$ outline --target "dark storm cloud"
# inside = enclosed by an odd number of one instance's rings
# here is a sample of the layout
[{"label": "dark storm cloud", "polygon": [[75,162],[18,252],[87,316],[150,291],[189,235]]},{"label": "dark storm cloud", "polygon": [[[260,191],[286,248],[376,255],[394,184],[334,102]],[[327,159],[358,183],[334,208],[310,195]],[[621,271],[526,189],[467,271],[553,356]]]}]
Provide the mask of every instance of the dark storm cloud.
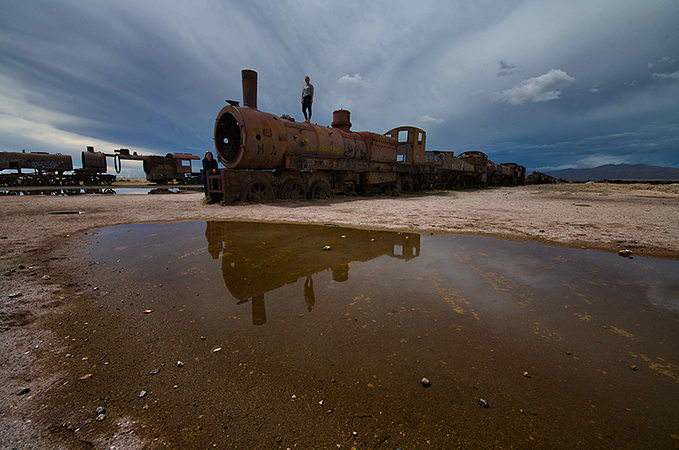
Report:
[{"label": "dark storm cloud", "polygon": [[385,1],[336,3],[314,0],[193,2],[112,0],[108,2],[74,0],[66,1],[5,2],[0,20],[0,149],[78,153],[90,144],[107,151],[123,147],[160,154],[185,151],[200,154],[211,148],[214,118],[226,99],[241,100],[240,70],[247,67],[259,71],[259,107],[265,111],[301,118],[299,97],[304,75],[310,75],[315,86],[314,122],[330,124],[333,108],[350,108],[355,129],[381,132],[408,123],[426,128],[428,148],[461,151],[480,148],[499,160],[507,158],[531,167],[580,166],[608,160],[678,165],[676,139],[679,116],[679,56],[676,30],[679,14],[673,3],[626,0],[572,1],[509,0],[500,4],[489,0],[428,1],[418,3]]},{"label": "dark storm cloud", "polygon": [[506,76],[514,74],[518,72],[517,70],[512,70],[517,68],[517,65],[508,63],[506,60],[500,60],[499,62],[499,66],[500,70],[497,72],[496,76],[500,77],[501,76]]}]

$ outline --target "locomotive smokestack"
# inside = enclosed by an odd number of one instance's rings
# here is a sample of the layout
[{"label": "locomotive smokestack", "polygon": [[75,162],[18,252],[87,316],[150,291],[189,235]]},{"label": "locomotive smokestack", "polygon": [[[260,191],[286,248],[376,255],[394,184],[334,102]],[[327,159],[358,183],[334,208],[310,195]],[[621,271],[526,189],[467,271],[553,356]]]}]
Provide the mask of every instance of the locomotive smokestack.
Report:
[{"label": "locomotive smokestack", "polygon": [[249,69],[243,69],[242,74],[243,105],[250,108],[257,109],[257,72]]},{"label": "locomotive smokestack", "polygon": [[350,111],[341,109],[339,110],[333,111],[333,121],[331,125],[333,128],[337,128],[349,132],[351,127],[350,116]]}]

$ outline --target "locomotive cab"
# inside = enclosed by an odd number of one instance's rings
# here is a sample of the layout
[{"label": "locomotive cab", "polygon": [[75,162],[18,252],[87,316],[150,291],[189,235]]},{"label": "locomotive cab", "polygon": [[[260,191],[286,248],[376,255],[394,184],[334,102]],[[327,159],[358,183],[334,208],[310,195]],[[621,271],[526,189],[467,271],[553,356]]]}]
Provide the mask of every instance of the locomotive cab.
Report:
[{"label": "locomotive cab", "polygon": [[388,131],[384,134],[397,141],[397,162],[401,162],[409,164],[421,164],[425,163],[426,132],[420,128],[409,126],[401,126]]}]

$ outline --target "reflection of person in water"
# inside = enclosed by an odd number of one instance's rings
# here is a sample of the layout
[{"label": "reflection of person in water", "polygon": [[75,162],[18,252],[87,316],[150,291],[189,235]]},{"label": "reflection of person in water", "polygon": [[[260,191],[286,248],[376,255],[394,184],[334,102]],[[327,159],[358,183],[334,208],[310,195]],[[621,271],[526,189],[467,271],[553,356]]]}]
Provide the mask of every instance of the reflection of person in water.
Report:
[{"label": "reflection of person in water", "polygon": [[213,259],[217,259],[219,255],[223,248],[223,239],[217,224],[214,222],[207,222],[207,226],[205,234],[208,244],[208,251],[211,255]]},{"label": "reflection of person in water", "polygon": [[311,276],[307,276],[304,285],[304,297],[308,308],[308,312],[312,312],[312,308],[315,304],[315,294],[313,288],[313,281]]}]

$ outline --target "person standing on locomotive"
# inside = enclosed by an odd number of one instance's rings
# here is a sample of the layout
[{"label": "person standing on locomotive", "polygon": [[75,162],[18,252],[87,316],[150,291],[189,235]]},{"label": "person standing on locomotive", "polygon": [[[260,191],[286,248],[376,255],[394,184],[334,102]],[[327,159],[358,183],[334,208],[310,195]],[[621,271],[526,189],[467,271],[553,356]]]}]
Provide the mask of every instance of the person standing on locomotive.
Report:
[{"label": "person standing on locomotive", "polygon": [[204,190],[206,197],[208,194],[208,174],[216,174],[218,167],[218,163],[213,157],[212,153],[208,151],[205,155],[205,157],[202,161],[203,170],[201,177],[204,186]]},{"label": "person standing on locomotive", "polygon": [[[301,99],[302,109],[305,119],[305,123],[309,123],[311,118],[312,112],[312,107],[314,92],[314,88],[312,84],[310,84],[310,77],[306,75],[305,80],[305,85],[302,90],[302,95]],[[308,111],[308,117],[307,114],[307,109]]]}]

